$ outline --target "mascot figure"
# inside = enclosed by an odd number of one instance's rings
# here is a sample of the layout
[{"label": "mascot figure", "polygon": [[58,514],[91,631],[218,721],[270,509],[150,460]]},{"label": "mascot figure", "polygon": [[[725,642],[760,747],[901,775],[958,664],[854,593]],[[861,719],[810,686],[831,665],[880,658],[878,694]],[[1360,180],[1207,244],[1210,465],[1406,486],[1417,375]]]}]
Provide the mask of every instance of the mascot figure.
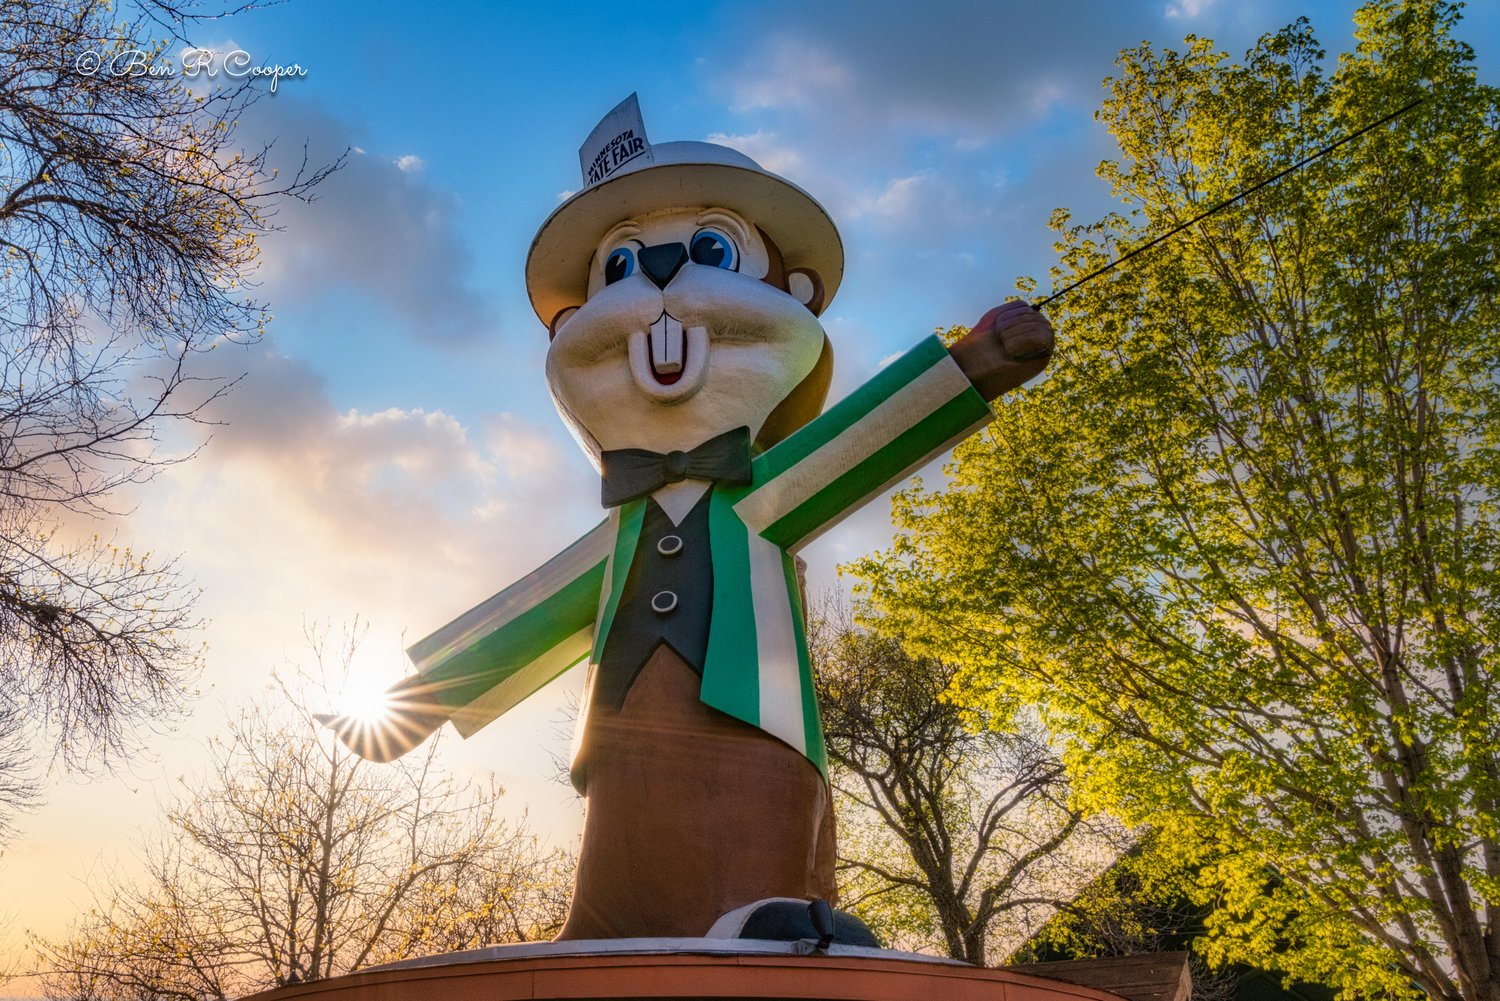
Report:
[{"label": "mascot figure", "polygon": [[[607,116],[580,151],[585,185],[546,219],[531,247],[525,274],[532,305],[551,333],[546,375],[559,412],[601,474],[605,520],[547,563],[410,648],[417,672],[391,689],[388,718],[374,725],[343,716],[325,720],[360,755],[386,761],[408,751],[448,720],[467,737],[584,658],[590,663],[570,774],[587,805],[574,897],[562,939],[637,937],[798,937],[756,910],[769,901],[828,901],[834,897],[834,827],[795,553],[861,505],[992,419],[987,401],[1039,374],[1050,355],[1054,336],[1045,318],[1020,301],[990,311],[951,349],[930,335],[825,413],[833,350],[818,318],[837,290],[844,269],[841,241],[828,215],[810,195],[734,150],[702,142],[649,143],[633,95]],[[838,922],[841,941],[865,942],[869,935],[848,918]]]}]

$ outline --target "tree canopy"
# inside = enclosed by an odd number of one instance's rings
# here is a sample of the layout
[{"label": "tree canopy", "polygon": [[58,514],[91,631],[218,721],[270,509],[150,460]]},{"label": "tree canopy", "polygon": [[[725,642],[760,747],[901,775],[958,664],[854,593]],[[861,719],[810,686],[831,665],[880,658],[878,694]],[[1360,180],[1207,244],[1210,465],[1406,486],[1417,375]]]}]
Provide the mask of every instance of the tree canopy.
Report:
[{"label": "tree canopy", "polygon": [[[138,726],[170,711],[189,687],[197,666],[193,589],[178,576],[173,560],[131,550],[89,530],[89,519],[118,507],[120,488],[149,478],[174,456],[158,448],[165,428],[202,418],[204,405],[225,387],[196,377],[193,356],[223,341],[255,337],[267,315],[248,287],[271,208],[280,197],[304,197],[333,165],[277,178],[265,150],[242,150],[235,136],[238,117],[259,94],[250,84],[195,93],[175,78],[121,70],[136,49],[148,64],[169,59],[168,41],[155,38],[165,26],[182,31],[188,5],[146,0],[118,12],[103,0],[30,0],[0,5],[0,676],[4,682],[0,721],[43,726],[49,743],[70,766],[96,763],[129,748]],[[32,749],[44,745],[33,729],[25,731]]]},{"label": "tree canopy", "polygon": [[1238,63],[1191,36],[1181,50],[1144,45],[1123,52],[1100,114],[1121,155],[1100,167],[1123,211],[1080,225],[1058,211],[1058,287],[1419,95],[1425,104],[1057,301],[1058,353],[1048,379],[999,404],[992,431],[960,447],[948,489],[906,491],[894,507],[903,535],[889,551],[855,564],[873,600],[918,649],[958,660],[961,696],[994,707],[1032,701],[1063,742],[1078,804],[1154,828],[1216,902],[1205,948],[1214,959],[1249,962],[1363,995],[1500,999],[1500,697],[1495,676],[1500,628],[1496,559],[1500,490],[1499,368],[1500,92],[1477,82],[1471,48],[1458,39],[1459,6],[1437,0],[1374,0],[1356,14],[1357,48],[1330,67],[1306,19],[1264,38]]}]

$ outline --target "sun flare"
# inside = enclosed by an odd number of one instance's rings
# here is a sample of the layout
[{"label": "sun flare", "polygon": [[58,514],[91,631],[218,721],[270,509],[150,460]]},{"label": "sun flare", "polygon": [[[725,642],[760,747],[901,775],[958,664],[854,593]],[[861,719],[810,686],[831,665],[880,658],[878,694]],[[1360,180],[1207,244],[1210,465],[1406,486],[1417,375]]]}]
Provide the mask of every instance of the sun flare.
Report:
[{"label": "sun flare", "polygon": [[364,685],[353,681],[341,695],[339,702],[340,709],[346,715],[365,722],[372,723],[385,719],[388,715],[391,707],[391,701],[385,686],[374,679],[370,679]]}]

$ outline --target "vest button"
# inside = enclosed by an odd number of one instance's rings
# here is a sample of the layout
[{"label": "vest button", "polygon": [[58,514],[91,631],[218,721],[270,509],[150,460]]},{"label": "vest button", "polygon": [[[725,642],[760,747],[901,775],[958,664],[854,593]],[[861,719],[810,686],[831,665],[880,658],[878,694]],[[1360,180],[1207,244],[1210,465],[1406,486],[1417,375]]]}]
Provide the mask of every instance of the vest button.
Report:
[{"label": "vest button", "polygon": [[653,596],[650,603],[653,611],[662,616],[671,614],[676,608],[678,604],[678,597],[673,591],[660,591]]},{"label": "vest button", "polygon": [[684,543],[681,537],[676,535],[666,535],[659,540],[656,546],[658,553],[664,557],[673,557],[681,553],[684,547]]}]

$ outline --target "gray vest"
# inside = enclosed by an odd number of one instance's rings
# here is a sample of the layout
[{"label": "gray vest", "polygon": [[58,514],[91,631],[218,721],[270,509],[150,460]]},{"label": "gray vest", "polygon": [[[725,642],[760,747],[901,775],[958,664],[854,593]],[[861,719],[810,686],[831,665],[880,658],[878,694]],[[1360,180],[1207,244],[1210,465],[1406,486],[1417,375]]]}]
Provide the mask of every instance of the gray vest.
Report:
[{"label": "gray vest", "polygon": [[647,498],[640,536],[596,675],[590,704],[618,710],[637,675],[660,643],[668,644],[700,677],[707,648],[713,593],[713,576],[708,523],[710,487],[678,526],[674,524],[654,498]]}]

